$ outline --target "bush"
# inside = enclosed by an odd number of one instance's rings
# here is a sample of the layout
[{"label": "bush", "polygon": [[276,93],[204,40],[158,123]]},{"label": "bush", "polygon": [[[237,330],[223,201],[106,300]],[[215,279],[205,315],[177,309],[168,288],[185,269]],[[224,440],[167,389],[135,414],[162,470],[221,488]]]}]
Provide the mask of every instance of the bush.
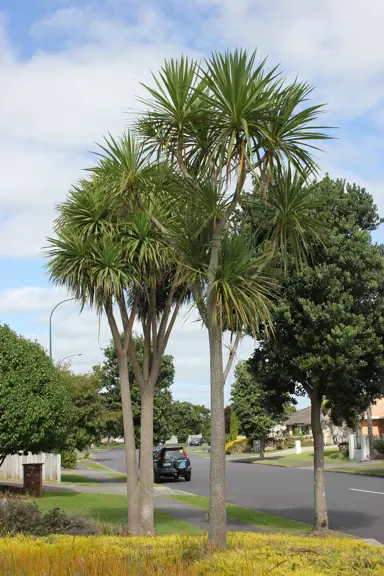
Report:
[{"label": "bush", "polygon": [[384,454],[384,440],[380,439],[377,439],[374,443],[374,447],[377,452],[382,455]]},{"label": "bush", "polygon": [[52,534],[91,535],[100,534],[101,530],[95,522],[78,516],[69,515],[57,507],[45,513],[41,512],[36,503],[17,499],[9,499],[2,498],[0,506],[0,537],[13,536],[20,534],[38,536],[45,536]]},{"label": "bush", "polygon": [[238,438],[238,439],[230,441],[226,443],[225,448],[227,454],[240,453],[244,452],[245,451],[249,448],[249,443],[248,439],[244,438]]},{"label": "bush", "polygon": [[125,538],[98,536],[85,538],[81,537],[58,536],[45,540],[22,537],[0,540],[0,574],[31,576],[67,576],[72,573],[78,576],[100,575],[107,576],[152,576],[156,574],[166,574],[170,576],[205,576],[216,574],[223,576],[289,575],[312,576],[346,576],[379,575],[384,573],[384,547],[372,545],[350,538],[325,537],[321,538],[244,533],[229,533],[228,538],[228,550],[206,555],[206,537],[190,537],[177,535],[160,537],[137,537]]},{"label": "bush", "polygon": [[75,469],[77,466],[77,455],[76,451],[72,450],[66,450],[62,452],[61,457],[61,461],[62,467],[69,469]]}]

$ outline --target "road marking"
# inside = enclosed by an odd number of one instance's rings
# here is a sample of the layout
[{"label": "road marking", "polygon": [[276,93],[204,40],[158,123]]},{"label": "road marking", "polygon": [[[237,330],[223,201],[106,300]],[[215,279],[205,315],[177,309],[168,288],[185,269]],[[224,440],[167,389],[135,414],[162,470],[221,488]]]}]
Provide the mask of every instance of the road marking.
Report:
[{"label": "road marking", "polygon": [[384,492],[379,492],[366,490],[358,489],[350,489],[350,491],[354,491],[366,493],[376,494],[380,495],[384,495]]}]

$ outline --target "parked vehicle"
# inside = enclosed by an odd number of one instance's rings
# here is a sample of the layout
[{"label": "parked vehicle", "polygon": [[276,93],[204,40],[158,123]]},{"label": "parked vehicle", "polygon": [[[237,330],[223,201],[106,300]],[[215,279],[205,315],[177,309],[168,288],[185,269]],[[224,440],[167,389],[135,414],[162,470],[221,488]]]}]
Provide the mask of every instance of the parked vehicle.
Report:
[{"label": "parked vehicle", "polygon": [[173,447],[165,446],[160,446],[154,448],[153,457],[154,479],[156,483],[163,479],[175,479],[184,478],[186,482],[191,480],[191,463],[187,453],[181,446]]},{"label": "parked vehicle", "polygon": [[192,438],[189,443],[189,446],[202,446],[203,444],[207,444],[207,441],[203,438]]}]

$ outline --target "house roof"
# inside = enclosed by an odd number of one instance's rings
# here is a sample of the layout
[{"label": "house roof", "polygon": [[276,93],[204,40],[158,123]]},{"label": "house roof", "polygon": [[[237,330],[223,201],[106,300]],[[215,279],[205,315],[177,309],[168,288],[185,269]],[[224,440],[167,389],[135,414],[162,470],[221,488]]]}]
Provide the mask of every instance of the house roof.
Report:
[{"label": "house roof", "polygon": [[311,407],[309,406],[305,408],[300,410],[295,411],[290,417],[289,419],[284,422],[284,424],[288,426],[303,425],[307,426],[311,424]]}]

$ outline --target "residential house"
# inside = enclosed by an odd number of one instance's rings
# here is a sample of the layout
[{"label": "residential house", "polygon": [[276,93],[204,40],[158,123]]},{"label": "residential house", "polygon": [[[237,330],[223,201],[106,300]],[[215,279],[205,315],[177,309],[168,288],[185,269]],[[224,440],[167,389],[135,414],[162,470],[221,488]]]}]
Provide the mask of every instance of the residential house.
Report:
[{"label": "residential house", "polygon": [[[286,434],[295,436],[299,435],[306,436],[312,436],[311,423],[311,405],[302,409],[296,411],[291,415],[289,419],[284,422],[286,429]],[[330,425],[328,415],[322,415],[322,425],[325,445],[340,441],[340,439],[335,437],[339,434],[334,427]]]},{"label": "residential house", "polygon": [[[373,436],[378,438],[382,438],[384,433],[384,398],[381,398],[374,403],[371,408],[372,412],[372,420]],[[366,413],[360,422],[360,433],[367,435],[368,433],[368,426]]]}]

